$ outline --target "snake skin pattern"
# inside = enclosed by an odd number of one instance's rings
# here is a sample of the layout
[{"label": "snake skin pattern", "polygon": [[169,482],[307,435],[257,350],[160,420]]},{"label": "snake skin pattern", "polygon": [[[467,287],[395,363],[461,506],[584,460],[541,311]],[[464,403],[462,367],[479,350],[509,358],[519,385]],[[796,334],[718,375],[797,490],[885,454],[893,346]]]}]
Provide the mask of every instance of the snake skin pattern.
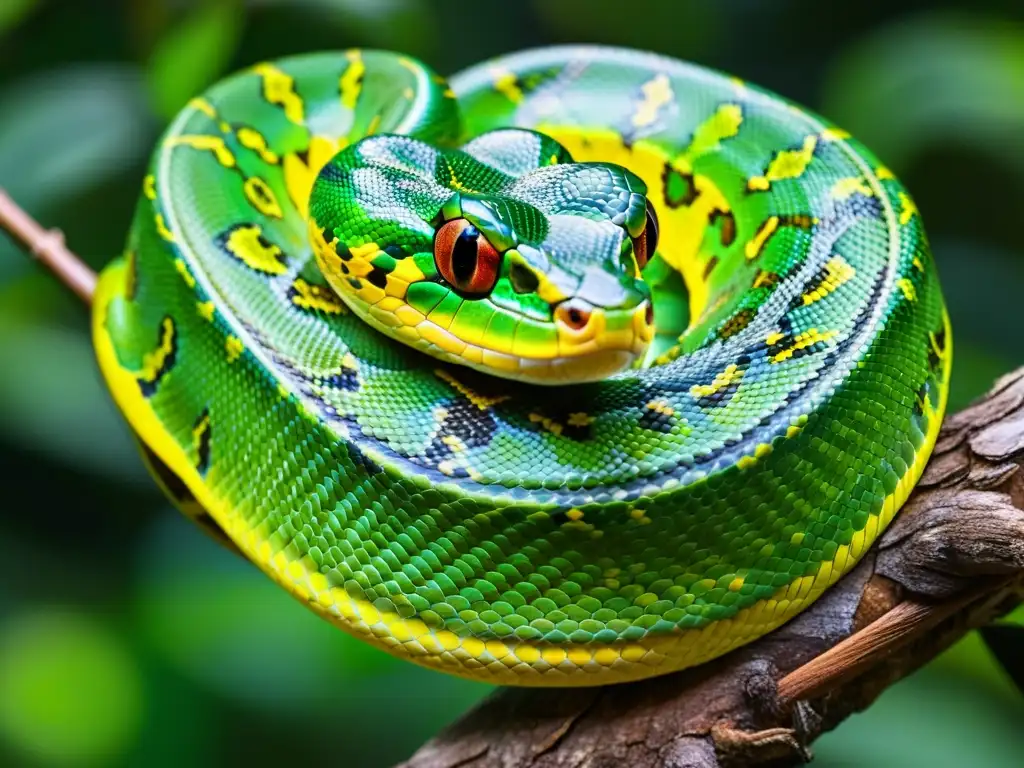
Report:
[{"label": "snake skin pattern", "polygon": [[[623,49],[560,46],[500,57],[446,80],[412,59],[375,50],[325,53],[260,64],[217,85],[183,109],[155,151],[124,254],[103,271],[94,307],[94,337],[101,369],[159,482],[187,515],[243,554],[320,615],[358,637],[415,662],[475,679],[518,685],[595,685],[647,677],[698,664],[750,641],[792,618],[853,566],[905,501],[932,449],[946,402],[952,343],[936,272],[915,204],[891,172],[847,133],[783,99],[731,77],[667,58]],[[484,301],[456,289],[468,267],[447,281],[429,246],[434,227],[475,210],[496,244],[495,286]],[[599,315],[590,358],[567,342],[573,300]],[[657,251],[641,266],[640,245],[646,200],[657,218]],[[608,249],[600,291],[587,242]],[[559,201],[531,190],[554,174],[561,181]],[[552,386],[588,376],[587,361],[601,367],[594,381]],[[563,225],[590,232],[589,238],[562,237]]]}]

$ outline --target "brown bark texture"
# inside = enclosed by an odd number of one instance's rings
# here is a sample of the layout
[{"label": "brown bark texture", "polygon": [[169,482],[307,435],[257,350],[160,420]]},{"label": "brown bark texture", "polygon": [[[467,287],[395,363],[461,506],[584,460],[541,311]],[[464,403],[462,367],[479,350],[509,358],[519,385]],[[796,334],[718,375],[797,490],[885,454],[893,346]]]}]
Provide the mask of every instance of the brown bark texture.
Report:
[{"label": "brown bark texture", "polygon": [[852,714],[867,707],[889,686],[907,676],[968,632],[1010,611],[1024,596],[1024,367],[999,379],[985,397],[946,419],[931,460],[906,506],[858,566],[797,618],[754,643],[706,665],[641,682],[597,688],[555,689],[506,688],[498,691],[422,747],[399,768],[697,768],[796,765],[811,758],[810,742]]}]

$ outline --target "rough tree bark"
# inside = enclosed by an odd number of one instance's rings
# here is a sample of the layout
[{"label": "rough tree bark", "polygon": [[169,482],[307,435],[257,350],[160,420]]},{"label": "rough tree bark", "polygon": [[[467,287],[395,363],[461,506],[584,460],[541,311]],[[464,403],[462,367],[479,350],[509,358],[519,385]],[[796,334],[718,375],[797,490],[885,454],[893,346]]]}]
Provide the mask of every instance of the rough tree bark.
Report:
[{"label": "rough tree bark", "polygon": [[[595,689],[502,689],[421,748],[400,768],[713,768],[717,766],[788,765],[810,759],[809,743],[851,714],[869,706],[884,689],[920,667],[967,632],[1011,610],[1024,596],[1024,423],[1024,367],[999,379],[987,396],[945,421],[934,453],[919,484],[902,512],[859,565],[798,618],[758,641],[701,667],[643,682]],[[45,230],[0,190],[0,229],[36,257],[87,304],[91,302],[97,276],[66,246],[59,230]]]},{"label": "rough tree bark", "polygon": [[613,768],[712,768],[716,766],[789,765],[810,759],[809,743],[853,713],[868,707],[885,688],[917,669],[969,631],[1005,613],[1024,597],[1024,368],[1000,378],[986,397],[946,419],[935,451],[914,494],[888,530],[856,568],[795,620],[751,645],[704,666],[647,681],[595,689],[501,689],[421,748],[401,768]]}]

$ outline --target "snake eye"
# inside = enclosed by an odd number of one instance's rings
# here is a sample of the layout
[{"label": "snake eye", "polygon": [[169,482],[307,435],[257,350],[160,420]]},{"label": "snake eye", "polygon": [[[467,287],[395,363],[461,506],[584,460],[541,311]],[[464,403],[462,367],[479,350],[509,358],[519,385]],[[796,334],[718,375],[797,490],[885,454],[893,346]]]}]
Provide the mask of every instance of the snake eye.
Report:
[{"label": "snake eye", "polygon": [[481,232],[472,224],[464,218],[449,220],[436,231],[434,242],[435,263],[440,274],[455,290],[469,298],[479,298],[490,293],[498,278],[501,256]]},{"label": "snake eye", "polygon": [[647,204],[645,227],[639,236],[633,239],[634,253],[639,269],[643,269],[657,249],[659,230],[658,219],[653,205],[648,199]]}]

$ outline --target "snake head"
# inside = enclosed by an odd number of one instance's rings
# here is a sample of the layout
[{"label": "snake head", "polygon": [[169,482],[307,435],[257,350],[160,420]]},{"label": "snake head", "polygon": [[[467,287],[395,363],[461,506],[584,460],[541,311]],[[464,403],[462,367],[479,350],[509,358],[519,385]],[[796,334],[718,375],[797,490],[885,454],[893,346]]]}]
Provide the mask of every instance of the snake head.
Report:
[{"label": "snake head", "polygon": [[654,334],[651,296],[641,271],[657,247],[657,221],[641,179],[621,166],[602,163],[574,163],[562,145],[537,132],[504,128],[484,134],[459,149],[439,149],[408,136],[371,136],[341,151],[320,171],[311,195],[309,229],[318,264],[331,286],[357,315],[385,334],[439,358],[508,378],[546,385],[599,380],[642,360]]}]

